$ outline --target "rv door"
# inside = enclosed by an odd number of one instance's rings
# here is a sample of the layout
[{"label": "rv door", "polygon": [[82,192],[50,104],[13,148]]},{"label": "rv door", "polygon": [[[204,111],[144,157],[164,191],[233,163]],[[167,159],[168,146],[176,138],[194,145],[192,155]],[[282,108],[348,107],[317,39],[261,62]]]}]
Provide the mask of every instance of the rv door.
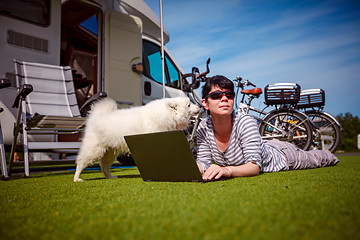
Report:
[{"label": "rv door", "polygon": [[133,16],[113,11],[109,11],[105,15],[105,75],[104,88],[108,95],[119,103],[120,107],[124,107],[136,105],[138,106],[142,104],[142,79],[141,74],[132,71],[131,65],[143,62],[142,61],[142,23],[140,18]]}]

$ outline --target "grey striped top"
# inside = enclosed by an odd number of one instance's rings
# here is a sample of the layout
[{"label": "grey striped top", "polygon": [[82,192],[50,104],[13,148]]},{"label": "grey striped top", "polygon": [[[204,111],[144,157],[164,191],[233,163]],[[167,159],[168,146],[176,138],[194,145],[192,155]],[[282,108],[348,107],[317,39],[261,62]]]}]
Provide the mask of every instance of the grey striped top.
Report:
[{"label": "grey striped top", "polygon": [[256,163],[260,168],[261,172],[272,172],[284,170],[288,170],[288,167],[285,156],[281,151],[274,147],[264,143],[259,132],[258,125],[252,116],[239,112],[233,115],[233,124],[229,144],[226,150],[223,152],[218,149],[215,139],[213,128],[213,123],[211,117],[206,118],[200,122],[197,132],[197,162],[200,163],[205,171],[212,164],[216,164],[220,166],[237,166],[252,162]]}]

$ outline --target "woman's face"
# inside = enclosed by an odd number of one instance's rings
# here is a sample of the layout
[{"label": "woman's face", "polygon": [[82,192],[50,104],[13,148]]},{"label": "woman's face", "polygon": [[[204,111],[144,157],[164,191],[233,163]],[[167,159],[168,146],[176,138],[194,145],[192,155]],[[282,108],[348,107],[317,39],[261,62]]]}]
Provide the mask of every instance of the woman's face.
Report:
[{"label": "woman's face", "polygon": [[[210,111],[211,115],[215,114],[218,115],[230,115],[233,111],[234,102],[234,98],[229,98],[224,94],[223,93],[220,99],[213,99],[209,97],[205,100],[206,99],[202,99],[202,103],[205,109]],[[221,92],[232,91],[228,89],[224,89],[217,86],[213,86],[210,91],[209,95],[212,93],[217,92]]]}]

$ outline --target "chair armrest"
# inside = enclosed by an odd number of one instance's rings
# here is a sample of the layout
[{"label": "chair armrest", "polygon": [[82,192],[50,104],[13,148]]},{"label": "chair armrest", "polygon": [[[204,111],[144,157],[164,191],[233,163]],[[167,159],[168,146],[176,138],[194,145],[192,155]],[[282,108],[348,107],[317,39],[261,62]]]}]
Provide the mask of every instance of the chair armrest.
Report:
[{"label": "chair armrest", "polygon": [[[11,85],[11,84],[10,80],[2,78],[0,80],[0,89],[5,88]],[[0,113],[4,111],[4,109],[2,108],[0,108]]]},{"label": "chair armrest", "polygon": [[12,107],[14,108],[18,108],[19,106],[20,99],[25,99],[27,95],[31,93],[33,90],[33,89],[32,85],[28,84],[24,84],[18,92],[15,99],[13,104]]},{"label": "chair armrest", "polygon": [[80,112],[82,117],[85,117],[90,109],[91,105],[95,102],[99,100],[107,97],[107,96],[106,92],[98,92],[87,100],[80,108]]},{"label": "chair armrest", "polygon": [[10,86],[11,84],[10,80],[3,78],[1,78],[0,81],[0,89],[5,88]]}]

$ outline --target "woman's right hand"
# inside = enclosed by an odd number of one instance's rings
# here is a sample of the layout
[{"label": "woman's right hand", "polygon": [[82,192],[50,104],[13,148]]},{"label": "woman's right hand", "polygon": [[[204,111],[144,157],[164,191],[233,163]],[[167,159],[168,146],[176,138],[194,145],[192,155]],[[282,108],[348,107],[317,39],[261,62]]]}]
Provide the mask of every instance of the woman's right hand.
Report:
[{"label": "woman's right hand", "polygon": [[231,175],[231,170],[230,172],[229,168],[223,167],[217,166],[219,165],[212,164],[205,172],[203,175],[203,179],[206,180],[218,179],[221,177],[230,177]]}]

